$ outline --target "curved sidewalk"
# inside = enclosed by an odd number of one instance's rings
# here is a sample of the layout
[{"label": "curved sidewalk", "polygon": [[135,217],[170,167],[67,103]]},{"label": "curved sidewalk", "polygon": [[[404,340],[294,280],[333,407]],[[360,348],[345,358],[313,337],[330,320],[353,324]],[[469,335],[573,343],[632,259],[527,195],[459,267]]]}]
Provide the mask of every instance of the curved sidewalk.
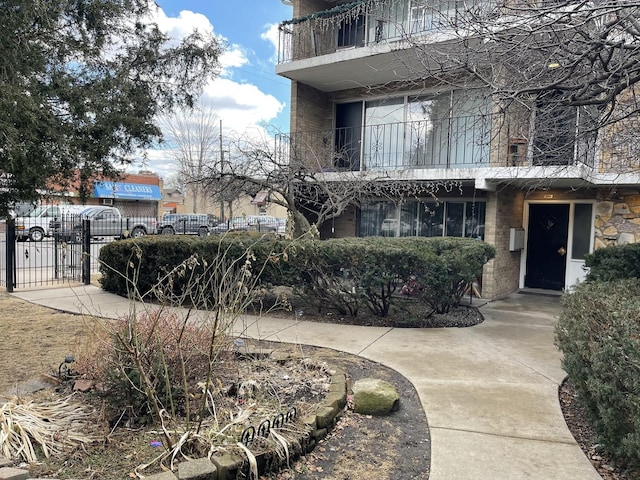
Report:
[{"label": "curved sidewalk", "polygon": [[[236,333],[260,339],[327,347],[355,354],[391,367],[409,379],[416,388],[426,413],[431,435],[431,480],[554,480],[597,480],[601,478],[585,457],[566,427],[557,398],[557,389],[565,375],[560,366],[560,354],[553,344],[553,322],[559,310],[559,298],[522,294],[515,294],[503,300],[491,302],[481,307],[485,320],[481,325],[467,328],[431,329],[401,329],[327,324],[266,317],[245,317],[235,325]],[[61,288],[15,292],[15,296],[31,302],[65,311],[115,318],[130,311],[128,300],[105,292],[94,286],[69,286]]]}]

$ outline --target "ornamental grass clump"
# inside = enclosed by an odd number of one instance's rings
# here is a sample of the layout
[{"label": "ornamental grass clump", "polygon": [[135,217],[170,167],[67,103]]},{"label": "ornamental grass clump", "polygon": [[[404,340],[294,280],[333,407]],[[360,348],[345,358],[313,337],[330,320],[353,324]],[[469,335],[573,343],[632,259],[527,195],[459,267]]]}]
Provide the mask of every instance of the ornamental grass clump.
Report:
[{"label": "ornamental grass clump", "polygon": [[70,396],[62,399],[40,403],[32,401],[22,402],[17,399],[10,400],[0,406],[0,456],[10,459],[19,458],[27,462],[36,462],[40,454],[47,458],[57,455],[80,445],[97,441],[98,435],[91,434],[91,426],[94,422],[92,418],[92,410],[83,405],[73,402],[74,397]]}]

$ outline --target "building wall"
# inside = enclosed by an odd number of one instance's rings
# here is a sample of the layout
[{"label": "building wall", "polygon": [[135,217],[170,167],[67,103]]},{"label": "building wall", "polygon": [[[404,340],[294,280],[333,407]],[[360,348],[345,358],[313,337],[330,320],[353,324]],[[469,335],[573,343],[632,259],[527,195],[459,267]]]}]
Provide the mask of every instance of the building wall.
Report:
[{"label": "building wall", "polygon": [[490,299],[498,298],[509,294],[517,290],[519,286],[521,251],[509,252],[509,245],[510,228],[523,228],[524,192],[510,188],[504,188],[497,191],[488,193],[487,198],[485,224],[485,241],[495,246],[496,250],[496,257],[485,265],[482,280],[482,297]]},{"label": "building wall", "polygon": [[595,216],[595,249],[629,243],[635,243],[640,241],[640,193],[637,189],[621,193],[604,190],[598,191]]},{"label": "building wall", "polygon": [[333,128],[333,103],[330,97],[326,94],[310,86],[297,82],[292,82],[291,93],[291,132],[308,132],[322,130],[328,130]]},{"label": "building wall", "polygon": [[[268,202],[262,207],[252,203],[252,198],[249,196],[241,196],[233,202],[232,206],[232,217],[238,217],[252,215],[258,215],[262,213],[273,216],[277,218],[287,218],[287,211],[285,207],[274,203]],[[227,211],[224,213],[229,219],[231,212]],[[224,207],[228,209],[228,206]]]},{"label": "building wall", "polygon": [[357,236],[357,210],[355,206],[350,206],[338,217],[325,222],[319,229],[321,239],[336,238],[353,237]]},{"label": "building wall", "polygon": [[304,16],[308,14],[316,12],[325,10],[334,6],[330,4],[325,0],[295,0],[293,3],[293,18]]}]

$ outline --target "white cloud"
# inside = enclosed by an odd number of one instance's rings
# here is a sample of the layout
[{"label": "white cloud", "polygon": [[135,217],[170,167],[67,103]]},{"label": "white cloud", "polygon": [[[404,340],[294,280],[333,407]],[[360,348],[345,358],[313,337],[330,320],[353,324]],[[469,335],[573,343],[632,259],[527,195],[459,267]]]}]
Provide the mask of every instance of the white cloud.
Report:
[{"label": "white cloud", "polygon": [[257,86],[247,83],[239,83],[223,78],[218,78],[207,86],[202,101],[203,105],[217,112],[217,116],[223,121],[223,130],[230,130],[241,132],[254,125],[273,120],[285,106],[274,97],[261,91]]},{"label": "white cloud", "polygon": [[227,48],[219,60],[223,70],[223,75],[227,75],[229,70],[229,69],[241,67],[249,63],[249,62],[245,53],[241,47],[237,45],[232,45]]},{"label": "white cloud", "polygon": [[181,11],[178,17],[167,17],[163,10],[158,7],[156,11],[156,15],[154,19],[161,31],[167,34],[175,40],[179,40],[185,37],[195,30],[197,30],[202,33],[213,34],[214,30],[213,26],[205,15],[185,10]]},{"label": "white cloud", "polygon": [[[275,119],[280,112],[284,109],[285,105],[273,96],[261,91],[259,87],[250,83],[240,83],[233,80],[235,70],[249,65],[247,51],[243,45],[227,44],[225,53],[219,58],[222,68],[221,75],[206,86],[200,102],[204,108],[211,108],[222,122],[223,135],[236,137],[240,135],[264,135],[265,131],[259,124],[267,124]],[[161,30],[169,35],[177,41],[186,36],[195,29],[204,33],[215,34],[214,27],[205,15],[184,10],[176,17],[168,17],[162,9],[158,7],[155,19]],[[135,164],[132,169],[146,168],[155,171],[162,177],[169,177],[175,168],[171,164],[169,152],[160,150],[149,150],[146,154],[146,161]],[[270,25],[260,38],[269,41],[277,50],[277,25]],[[218,35],[221,41],[226,43],[226,39]]]},{"label": "white cloud", "polygon": [[261,39],[265,40],[272,44],[274,51],[272,58],[273,62],[276,63],[277,59],[279,43],[279,32],[277,24],[266,25],[266,29],[261,35]]}]

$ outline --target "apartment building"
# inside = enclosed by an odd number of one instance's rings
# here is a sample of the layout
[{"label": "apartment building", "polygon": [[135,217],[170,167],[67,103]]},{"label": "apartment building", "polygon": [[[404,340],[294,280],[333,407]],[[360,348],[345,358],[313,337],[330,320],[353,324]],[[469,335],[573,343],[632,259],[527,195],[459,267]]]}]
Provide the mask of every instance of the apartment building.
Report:
[{"label": "apartment building", "polygon": [[281,22],[279,58],[275,73],[291,80],[291,131],[279,139],[287,148],[291,159],[338,179],[347,173],[361,172],[381,184],[394,186],[352,206],[342,215],[319,227],[322,237],[383,235],[388,236],[464,236],[495,244],[497,257],[485,266],[481,283],[483,298],[499,298],[520,288],[565,290],[584,278],[584,256],[598,247],[640,241],[640,179],[637,168],[616,169],[618,164],[638,165],[624,145],[606,149],[602,131],[593,128],[586,108],[552,104],[553,90],[526,105],[514,103],[507,109],[497,107],[493,90],[463,69],[444,82],[436,62],[455,58],[463,44],[456,28],[457,16],[486,12],[497,4],[486,0],[367,0],[357,1],[291,0],[292,18]]}]

